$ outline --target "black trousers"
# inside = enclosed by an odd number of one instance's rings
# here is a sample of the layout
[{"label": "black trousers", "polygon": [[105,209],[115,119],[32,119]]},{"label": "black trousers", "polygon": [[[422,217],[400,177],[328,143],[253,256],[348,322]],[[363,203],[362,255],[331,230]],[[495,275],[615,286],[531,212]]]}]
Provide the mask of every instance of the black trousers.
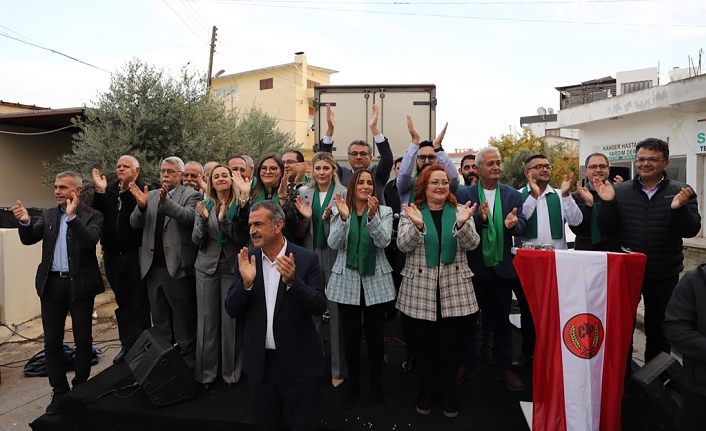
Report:
[{"label": "black trousers", "polygon": [[685,390],[682,397],[680,408],[676,416],[675,424],[678,431],[702,431],[706,426],[706,397],[701,396]]},{"label": "black trousers", "polygon": [[443,395],[454,394],[456,390],[456,376],[460,359],[461,340],[464,317],[455,317],[441,318],[437,316],[437,322],[410,318],[411,327],[414,332],[415,343],[415,355],[419,379],[419,390],[423,393],[430,393],[436,389]]},{"label": "black trousers", "polygon": [[115,312],[122,350],[129,350],[144,330],[151,327],[150,309],[146,283],[140,278],[139,261],[139,251],[135,250],[131,252],[110,252],[104,251],[104,267],[106,276],[115,296],[118,307]]},{"label": "black trousers", "polygon": [[70,313],[72,320],[72,327],[75,344],[75,375],[72,381],[73,387],[88,380],[90,374],[92,350],[92,315],[95,296],[71,301],[71,290],[69,278],[50,274],[44,287],[43,293],[40,299],[45,351],[49,382],[55,392],[66,392],[70,390],[66,374],[67,369],[63,348],[66,316]]},{"label": "black trousers", "polygon": [[[363,328],[364,328],[368,352],[368,356],[371,380],[380,380],[382,371],[384,348],[384,316],[386,308],[386,303],[371,305],[365,305],[364,298],[361,297],[361,305],[338,304],[339,315],[342,326],[344,341],[344,347],[349,377],[359,378],[360,374],[360,346]],[[361,311],[363,316],[363,322],[361,326]]]},{"label": "black trousers", "polygon": [[666,337],[663,330],[664,314],[673,291],[679,279],[678,274],[666,278],[658,279],[644,279],[642,287],[642,296],[644,304],[644,320],[646,341],[645,356],[645,364],[662,352],[671,353],[671,346]]},{"label": "black trousers", "polygon": [[293,382],[287,379],[279,364],[279,360],[287,360],[287,358],[278,358],[275,350],[266,350],[264,373],[261,381],[257,382],[252,379],[248,379],[248,383],[256,420],[256,429],[262,431],[278,431],[282,429],[283,417],[286,413],[292,431],[317,430],[319,425],[318,408],[318,392],[319,380],[317,375],[303,382]]}]

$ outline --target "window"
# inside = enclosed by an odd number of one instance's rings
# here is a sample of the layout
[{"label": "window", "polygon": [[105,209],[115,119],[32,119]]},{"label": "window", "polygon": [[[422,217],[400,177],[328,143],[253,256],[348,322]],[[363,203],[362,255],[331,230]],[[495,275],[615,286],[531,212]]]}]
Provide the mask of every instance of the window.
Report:
[{"label": "window", "polygon": [[268,79],[264,79],[260,80],[260,90],[265,90],[274,88],[273,87],[273,78],[266,78]]},{"label": "window", "polygon": [[234,96],[237,98],[238,91],[237,90],[237,86],[231,86],[227,87],[219,88],[213,90],[213,93],[214,97],[221,98],[232,96]]},{"label": "window", "polygon": [[320,83],[310,80],[307,79],[307,88],[314,88],[316,86],[320,85]]},{"label": "window", "polygon": [[560,129],[556,128],[554,129],[546,129],[545,132],[545,136],[560,136]]},{"label": "window", "polygon": [[632,92],[650,88],[652,87],[652,80],[647,80],[643,81],[638,81],[623,83],[621,83],[621,94],[626,94]]}]

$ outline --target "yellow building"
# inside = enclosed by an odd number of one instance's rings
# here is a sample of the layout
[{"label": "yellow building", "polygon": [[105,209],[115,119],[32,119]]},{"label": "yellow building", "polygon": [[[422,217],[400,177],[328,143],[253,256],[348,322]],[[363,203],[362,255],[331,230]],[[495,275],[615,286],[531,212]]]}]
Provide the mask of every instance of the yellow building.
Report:
[{"label": "yellow building", "polygon": [[314,136],[313,130],[314,112],[313,100],[314,96],[313,88],[318,85],[330,85],[330,76],[338,71],[307,65],[306,56],[303,52],[297,52],[293,63],[284,64],[255,70],[219,76],[212,79],[211,91],[214,96],[221,98],[229,110],[245,110],[257,104],[265,111],[277,119],[279,129],[293,134],[296,144],[301,145],[300,151],[304,153],[306,159],[309,160],[313,154]]}]

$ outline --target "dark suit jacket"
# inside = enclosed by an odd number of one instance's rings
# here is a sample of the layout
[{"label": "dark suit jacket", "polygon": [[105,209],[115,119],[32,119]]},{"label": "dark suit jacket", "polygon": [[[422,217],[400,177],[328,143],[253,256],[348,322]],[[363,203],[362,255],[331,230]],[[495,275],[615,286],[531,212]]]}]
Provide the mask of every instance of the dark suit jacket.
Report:
[{"label": "dark suit jacket", "polygon": [[[323,281],[317,255],[313,252],[288,242],[286,254],[293,253],[296,265],[296,278],[291,288],[287,289],[280,276],[279,288],[274,311],[273,332],[280,366],[289,381],[302,382],[319,375],[324,366],[324,355],[312,317],[321,315],[326,309],[326,300]],[[262,248],[254,248],[249,251],[249,256],[256,256],[257,274],[250,290],[244,290],[237,260],[235,265],[233,281],[224,304],[228,314],[244,323],[243,339],[244,343],[243,358],[243,369],[250,379],[259,382],[263,377],[265,362],[265,346],[267,315],[262,269]]]},{"label": "dark suit jacket", "polygon": [[[69,263],[69,273],[72,299],[81,299],[94,296],[104,291],[104,286],[96,255],[96,246],[100,238],[103,224],[103,214],[79,201],[75,219],[67,222],[67,244]],[[20,225],[18,231],[21,242],[27,246],[42,241],[42,259],[37,271],[35,282],[37,293],[41,297],[49,274],[59,231],[61,219],[61,210],[58,206],[44,211],[36,222],[27,226]]]},{"label": "dark suit jacket", "polygon": [[[487,223],[481,223],[478,208],[474,216],[475,225],[481,238],[481,244],[475,249],[468,252],[468,261],[475,278],[489,278],[494,270],[499,277],[506,279],[516,278],[517,274],[512,263],[513,256],[511,250],[513,243],[513,236],[522,236],[526,230],[527,221],[522,211],[523,204],[520,192],[513,188],[499,182],[503,221],[513,209],[517,207],[517,223],[513,229],[503,228],[504,253],[502,261],[494,267],[486,267],[483,262],[482,250],[483,242],[482,229],[487,228]],[[478,192],[480,182],[475,185],[461,189],[456,194],[459,204],[464,204],[469,201],[480,206]]]},{"label": "dark suit jacket", "polygon": [[130,224],[135,229],[143,229],[142,245],[140,249],[140,262],[141,278],[145,277],[153,263],[157,218],[158,211],[165,214],[163,233],[164,256],[170,277],[179,278],[194,274],[194,263],[197,256],[198,249],[192,240],[196,203],[202,199],[202,194],[178,184],[172,196],[159,206],[158,200],[161,189],[156,189],[149,192],[149,201],[143,213],[137,205],[130,217]]}]

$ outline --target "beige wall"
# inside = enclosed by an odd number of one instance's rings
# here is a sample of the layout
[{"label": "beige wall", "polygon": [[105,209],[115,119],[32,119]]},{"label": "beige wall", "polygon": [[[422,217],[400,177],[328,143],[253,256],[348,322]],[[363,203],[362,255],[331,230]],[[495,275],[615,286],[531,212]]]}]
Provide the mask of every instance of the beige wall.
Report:
[{"label": "beige wall", "polygon": [[[32,136],[22,135],[0,134],[0,169],[6,186],[0,188],[0,207],[11,207],[19,198],[26,207],[33,207],[46,208],[54,205],[53,192],[51,188],[42,185],[42,179],[45,173],[42,168],[42,160],[56,160],[60,154],[71,152],[71,133],[57,132],[49,135],[36,135]],[[41,131],[36,129],[8,126],[0,126],[0,130],[28,133]]]},{"label": "beige wall", "polygon": [[11,324],[17,324],[28,321],[40,314],[40,302],[35,287],[34,281],[37,267],[41,258],[41,242],[28,247],[21,244],[17,229],[0,229],[0,323]]}]

